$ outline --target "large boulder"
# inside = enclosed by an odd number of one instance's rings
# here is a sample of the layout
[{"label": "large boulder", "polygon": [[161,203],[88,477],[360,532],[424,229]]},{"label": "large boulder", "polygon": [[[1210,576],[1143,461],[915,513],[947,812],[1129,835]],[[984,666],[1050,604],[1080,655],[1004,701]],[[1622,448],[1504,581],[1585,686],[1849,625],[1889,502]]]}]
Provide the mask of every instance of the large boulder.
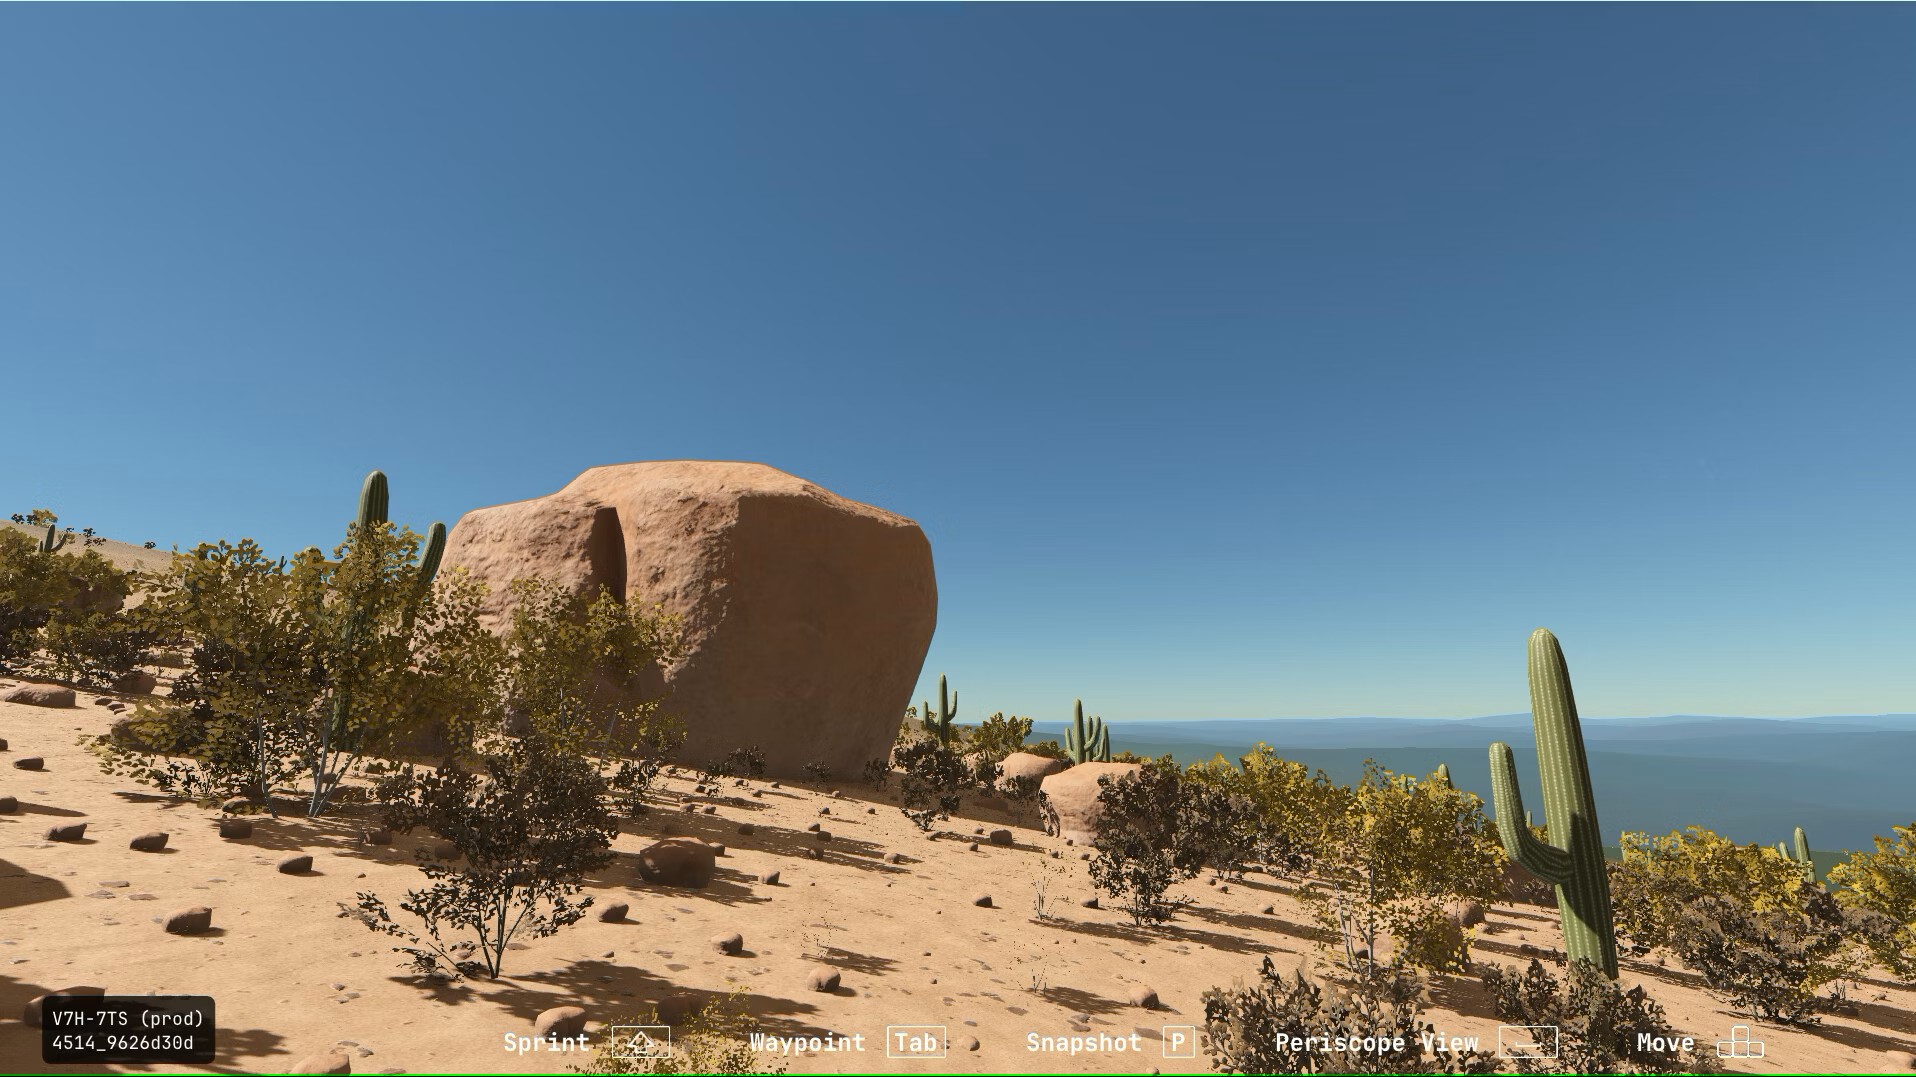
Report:
[{"label": "large boulder", "polygon": [[1141,769],[1141,764],[1086,762],[1047,776],[1042,781],[1040,787],[1042,811],[1046,833],[1088,844],[1096,840],[1099,814],[1100,777],[1110,775],[1114,781]]},{"label": "large boulder", "polygon": [[13,688],[0,695],[0,701],[50,708],[70,708],[76,706],[76,696],[73,688],[41,684],[24,684]]},{"label": "large boulder", "polygon": [[761,464],[669,460],[596,467],[546,497],[472,510],[453,527],[442,562],[446,570],[463,568],[491,587],[484,615],[495,628],[504,626],[512,610],[511,581],[539,575],[580,593],[595,594],[603,587],[628,602],[659,606],[682,619],[684,650],[680,659],[638,678],[638,693],[665,696],[664,708],[683,722],[688,736],[681,758],[703,761],[756,744],[773,776],[799,776],[814,761],[848,776],[889,751],[925,657],[936,620],[937,598],[930,547],[918,524]]},{"label": "large boulder", "polygon": [[716,871],[716,854],[709,844],[696,838],[675,837],[659,840],[638,855],[638,872],[648,882],[664,885],[701,888],[709,884]]},{"label": "large boulder", "polygon": [[1022,778],[1035,782],[1040,782],[1049,775],[1063,771],[1069,764],[1064,760],[1023,752],[1015,752],[1006,756],[1000,765],[1001,780],[1007,782]]}]

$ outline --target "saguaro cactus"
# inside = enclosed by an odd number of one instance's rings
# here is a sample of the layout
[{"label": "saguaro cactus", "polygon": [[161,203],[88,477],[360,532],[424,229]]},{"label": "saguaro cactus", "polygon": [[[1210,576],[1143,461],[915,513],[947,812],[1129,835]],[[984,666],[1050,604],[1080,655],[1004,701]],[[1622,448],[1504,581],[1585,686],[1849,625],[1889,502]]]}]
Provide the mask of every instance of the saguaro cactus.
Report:
[{"label": "saguaro cactus", "polygon": [[1784,856],[1798,864],[1808,882],[1815,884],[1819,883],[1805,830],[1801,827],[1795,827],[1793,837],[1793,850],[1779,841],[1778,849]]},{"label": "saguaro cactus", "polygon": [[1440,763],[1436,769],[1433,776],[1436,783],[1447,788],[1454,788],[1450,772],[1446,763]]},{"label": "saguaro cactus", "polygon": [[957,692],[948,690],[947,677],[941,673],[939,685],[939,705],[937,711],[933,711],[929,701],[925,701],[923,707],[923,725],[941,744],[949,745],[954,731],[954,722],[957,712]]},{"label": "saguaro cactus", "polygon": [[1074,714],[1073,723],[1066,733],[1065,750],[1068,757],[1076,764],[1091,761],[1109,762],[1111,754],[1108,730],[1099,716],[1093,716],[1087,721],[1084,715],[1082,701],[1077,699],[1074,703]]},{"label": "saguaro cactus", "polygon": [[1528,666],[1534,728],[1543,783],[1548,842],[1538,840],[1521,821],[1526,819],[1511,748],[1501,741],[1490,745],[1489,758],[1498,831],[1509,858],[1556,887],[1566,951],[1571,958],[1590,960],[1614,980],[1618,974],[1614,923],[1599,827],[1580,724],[1566,663],[1555,635],[1540,627],[1529,637]]},{"label": "saguaro cactus", "polygon": [[69,540],[69,535],[57,533],[56,525],[51,523],[46,526],[46,533],[39,543],[39,551],[44,554],[50,554],[58,551],[66,545]]}]

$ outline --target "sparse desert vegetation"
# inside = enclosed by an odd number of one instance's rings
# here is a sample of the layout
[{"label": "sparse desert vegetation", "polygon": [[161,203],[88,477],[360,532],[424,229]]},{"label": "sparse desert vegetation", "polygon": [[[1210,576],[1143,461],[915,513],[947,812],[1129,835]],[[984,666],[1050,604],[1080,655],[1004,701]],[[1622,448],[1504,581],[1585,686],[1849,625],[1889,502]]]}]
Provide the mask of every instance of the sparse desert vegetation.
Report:
[{"label": "sparse desert vegetation", "polygon": [[[117,567],[92,546],[0,530],[0,620],[7,624],[5,720],[13,764],[14,904],[64,939],[0,938],[21,956],[0,984],[17,1003],[88,980],[120,990],[202,990],[219,995],[240,1034],[224,1049],[235,1065],[563,1070],[612,1073],[836,1071],[888,1068],[884,1052],[840,1053],[833,1038],[916,1019],[943,1027],[949,1069],[1135,1069],[1121,1054],[1032,1055],[1024,1035],[1150,1037],[1150,1066],[1230,1072],[1692,1072],[1717,1066],[1711,1038],[1737,1019],[1811,1065],[1854,1068],[1908,1048],[1913,934],[1910,827],[1817,878],[1800,846],[1738,845],[1698,827],[1661,837],[1632,833],[1589,888],[1581,814],[1602,792],[1577,789],[1575,708],[1554,639],[1532,640],[1540,730],[1572,765],[1547,785],[1544,822],[1523,809],[1513,773],[1498,787],[1498,816],[1447,774],[1401,775],[1373,762],[1347,786],[1261,745],[1241,757],[1182,765],[1122,750],[1122,727],[1075,709],[1063,744],[1033,743],[1032,719],[995,712],[968,726],[946,679],[848,793],[825,758],[774,757],[751,740],[685,759],[686,734],[655,678],[690,646],[679,615],[541,576],[514,580],[508,606],[462,566],[441,567],[444,529],[419,536],[384,519],[384,481],[368,482],[359,517],[333,552],[274,559],[249,540],[207,543],[141,571]],[[1564,1050],[1554,1061],[1498,1053],[1497,1024],[1558,1025]],[[612,1024],[671,1026],[671,1052],[636,1060],[605,1037]],[[499,1047],[505,1032],[555,1043],[584,1035],[574,1051],[531,1056]],[[1170,1025],[1200,1029],[1198,1054],[1173,1060],[1157,1048]],[[1587,887],[1572,901],[1523,883],[1516,861],[1560,887]],[[1388,1040],[1383,1050],[1298,1046],[1314,1037]],[[29,836],[32,813],[86,820]],[[82,736],[51,736],[48,716],[65,708]],[[1607,932],[1619,941],[1616,977],[1602,963]],[[0,1044],[24,1045],[31,1030],[14,1025]],[[97,876],[90,898],[63,880]],[[162,900],[151,919],[119,911]]]}]

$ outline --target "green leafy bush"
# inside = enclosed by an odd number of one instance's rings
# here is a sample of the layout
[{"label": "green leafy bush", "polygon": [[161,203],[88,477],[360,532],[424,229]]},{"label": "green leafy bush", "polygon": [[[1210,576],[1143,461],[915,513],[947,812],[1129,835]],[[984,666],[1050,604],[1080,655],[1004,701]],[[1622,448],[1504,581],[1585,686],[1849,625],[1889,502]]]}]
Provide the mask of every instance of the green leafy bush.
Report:
[{"label": "green leafy bush", "polygon": [[913,741],[894,753],[894,762],[901,772],[900,780],[902,811],[922,830],[928,830],[935,819],[948,817],[960,808],[963,790],[970,785],[972,774],[963,757],[954,749],[932,738],[925,738]]}]

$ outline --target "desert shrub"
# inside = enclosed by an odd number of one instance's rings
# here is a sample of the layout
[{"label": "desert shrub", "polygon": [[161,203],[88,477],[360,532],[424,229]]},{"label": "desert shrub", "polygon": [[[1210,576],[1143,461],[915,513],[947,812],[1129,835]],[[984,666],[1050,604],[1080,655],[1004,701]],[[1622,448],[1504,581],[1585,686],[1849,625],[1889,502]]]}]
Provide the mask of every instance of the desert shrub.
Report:
[{"label": "desert shrub", "polygon": [[1872,852],[1852,852],[1846,861],[1831,868],[1829,879],[1839,901],[1848,909],[1877,914],[1881,919],[1880,929],[1863,933],[1865,945],[1875,961],[1903,982],[1916,982],[1916,824],[1894,827],[1895,839],[1876,836]]},{"label": "desert shrub", "polygon": [[765,758],[761,749],[757,745],[733,749],[725,757],[707,762],[700,767],[699,780],[701,784],[708,784],[719,779],[739,777],[761,777],[765,770]]},{"label": "desert shrub", "polygon": [[[601,1039],[592,1060],[585,1065],[570,1067],[574,1072],[609,1075],[723,1074],[727,1075],[778,1074],[785,1072],[785,1063],[778,1058],[764,1059],[751,1048],[747,1035],[756,1027],[750,1017],[744,989],[737,989],[699,1008],[673,1030],[670,1054],[654,1058],[638,1058],[625,1046],[607,1037]],[[616,1025],[660,1025],[656,1010],[648,1010],[611,1024]]]},{"label": "desert shrub", "polygon": [[141,581],[137,573],[120,570],[94,550],[69,546],[43,552],[36,537],[12,528],[0,528],[0,671],[32,670],[85,685],[105,686],[143,662],[162,627],[150,612],[124,610],[125,601]]},{"label": "desert shrub", "polygon": [[1468,966],[1468,934],[1452,926],[1442,912],[1447,902],[1460,899],[1490,900],[1498,888],[1504,856],[1483,815],[1481,798],[1448,785],[1394,773],[1368,759],[1362,780],[1339,793],[1321,815],[1323,826],[1315,841],[1313,877],[1302,893],[1318,922],[1341,938],[1347,963],[1354,968],[1376,962],[1379,937],[1387,933],[1398,941],[1394,960],[1438,971],[1458,971]]},{"label": "desert shrub", "polygon": [[1023,750],[1026,739],[1030,734],[1034,720],[1024,717],[1009,717],[999,712],[988,717],[968,736],[965,747],[968,752],[995,765],[1001,763],[1007,755]]},{"label": "desert shrub", "polygon": [[1054,738],[1024,744],[1019,750],[1029,754],[1037,755],[1052,759],[1069,760],[1069,755],[1058,741]]},{"label": "desert shrub", "polygon": [[1041,789],[1041,780],[1027,774],[1010,778],[1000,778],[998,785],[999,790],[1011,805],[1017,815],[1028,816],[1035,811]]},{"label": "desert shrub", "polygon": [[1308,871],[1315,861],[1329,814],[1342,809],[1341,790],[1322,770],[1313,772],[1303,764],[1279,758],[1268,745],[1260,742],[1254,750],[1239,761],[1239,788],[1249,798],[1258,815],[1258,855],[1274,875],[1298,875]]},{"label": "desert shrub", "polygon": [[869,759],[862,768],[863,779],[878,791],[886,787],[891,777],[892,769],[891,761],[889,757]]},{"label": "desert shrub", "polygon": [[661,609],[629,605],[604,588],[592,595],[576,593],[553,581],[528,576],[512,581],[514,608],[505,635],[506,699],[518,729],[530,730],[565,749],[615,767],[621,760],[668,759],[685,741],[680,723],[664,713],[658,700],[640,700],[638,688],[646,671],[681,654],[683,643],[681,620]]},{"label": "desert shrub", "polygon": [[1709,989],[1734,1008],[1755,1018],[1802,1025],[1816,1022],[1817,988],[1847,973],[1839,960],[1848,943],[1848,926],[1842,908],[1823,888],[1799,880],[1799,907],[1758,911],[1735,897],[1714,895],[1689,903],[1681,912],[1671,945],[1687,967],[1702,974]]},{"label": "desert shrub", "polygon": [[917,739],[895,752],[894,762],[901,772],[900,781],[902,810],[921,829],[928,830],[934,818],[947,818],[959,809],[963,791],[973,778],[970,769],[956,750],[933,739]]},{"label": "desert shrub", "polygon": [[815,760],[804,765],[802,769],[816,782],[822,784],[832,781],[833,773],[832,769],[826,762]]},{"label": "desert shrub", "polygon": [[1659,837],[1627,832],[1622,839],[1622,861],[1609,867],[1619,934],[1633,953],[1665,948],[1703,976],[1710,989],[1737,1008],[1761,1018],[1795,1022],[1811,1021],[1817,992],[1823,985],[1853,974],[1860,955],[1851,938],[1857,919],[1820,886],[1806,881],[1799,865],[1770,847],[1737,844],[1706,829],[1694,827]]},{"label": "desert shrub", "polygon": [[148,610],[139,609],[104,611],[88,609],[57,612],[41,631],[42,666],[54,676],[80,685],[107,688],[146,662],[164,630]]},{"label": "desert shrub", "polygon": [[1348,986],[1319,984],[1297,969],[1289,980],[1279,974],[1269,956],[1264,958],[1257,983],[1228,990],[1214,988],[1204,994],[1206,1051],[1216,1072],[1251,1074],[1308,1073],[1494,1073],[1497,1057],[1474,1050],[1455,1052],[1435,1038],[1436,1026],[1423,1020],[1425,985],[1422,976],[1408,969],[1373,970]]},{"label": "desert shrub", "polygon": [[1177,907],[1163,897],[1174,882],[1194,876],[1204,863],[1204,849],[1192,839],[1194,802],[1178,768],[1167,760],[1156,760],[1129,774],[1100,776],[1100,819],[1089,869],[1093,884],[1120,904],[1138,925],[1160,923],[1170,919]]},{"label": "desert shrub", "polygon": [[1525,972],[1494,965],[1481,978],[1491,994],[1497,1020],[1510,1024],[1555,1026],[1559,1031],[1556,1058],[1513,1057],[1512,1063],[1520,1073],[1622,1074],[1711,1072],[1716,1068],[1714,1056],[1679,1049],[1659,1050],[1649,1047],[1658,1038],[1668,1045],[1684,1035],[1670,1026],[1663,1008],[1639,985],[1626,990],[1605,975],[1600,967],[1582,959],[1572,962],[1562,982],[1533,958]]},{"label": "desert shrub", "polygon": [[[409,955],[417,971],[456,975],[481,970],[491,979],[500,976],[504,954],[516,936],[546,937],[581,919],[592,898],[575,899],[585,875],[610,863],[617,826],[606,808],[607,783],[596,765],[537,737],[503,740],[483,755],[483,775],[454,761],[434,772],[409,767],[380,781],[378,791],[386,824],[399,830],[427,827],[451,844],[464,860],[448,864],[422,854],[420,868],[431,885],[409,892],[398,907],[423,923],[424,937],[394,920],[379,895],[360,892],[355,912],[374,930],[406,941],[394,951]],[[476,963],[461,954],[462,949],[478,956]]]},{"label": "desert shrub", "polygon": [[1244,772],[1219,756],[1209,763],[1187,766],[1183,776],[1187,799],[1185,810],[1193,818],[1187,839],[1196,845],[1205,865],[1222,878],[1241,878],[1251,861],[1262,857],[1266,846],[1266,836],[1258,806],[1248,794]]}]

